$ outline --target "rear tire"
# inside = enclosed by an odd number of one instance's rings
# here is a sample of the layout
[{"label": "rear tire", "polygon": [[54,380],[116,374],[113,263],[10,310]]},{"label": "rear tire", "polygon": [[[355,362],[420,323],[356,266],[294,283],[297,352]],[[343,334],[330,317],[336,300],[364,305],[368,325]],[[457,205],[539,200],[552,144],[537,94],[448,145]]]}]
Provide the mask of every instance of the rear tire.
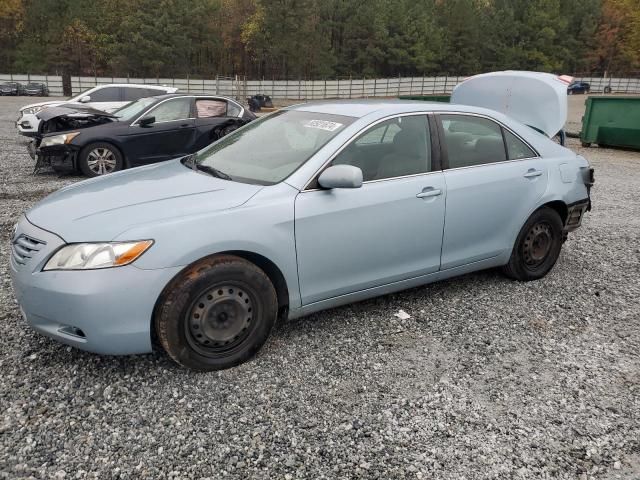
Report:
[{"label": "rear tire", "polygon": [[255,265],[231,254],[202,260],[182,273],[168,286],[160,300],[155,315],[155,329],[159,342],[171,358],[179,364],[195,370],[206,371],[225,369],[241,364],[254,356],[266,341],[277,317],[277,297],[274,287],[265,273]]},{"label": "rear tire", "polygon": [[88,145],[82,149],[78,157],[78,165],[82,173],[88,177],[94,177],[101,176],[121,170],[124,164],[122,155],[118,149],[112,144],[105,142],[96,142]]},{"label": "rear tire", "polygon": [[509,262],[502,269],[503,273],[510,278],[522,281],[530,281],[539,279],[547,275],[558,259],[563,244],[563,225],[559,214],[551,208],[543,207],[532,214],[522,228],[517,238]]}]

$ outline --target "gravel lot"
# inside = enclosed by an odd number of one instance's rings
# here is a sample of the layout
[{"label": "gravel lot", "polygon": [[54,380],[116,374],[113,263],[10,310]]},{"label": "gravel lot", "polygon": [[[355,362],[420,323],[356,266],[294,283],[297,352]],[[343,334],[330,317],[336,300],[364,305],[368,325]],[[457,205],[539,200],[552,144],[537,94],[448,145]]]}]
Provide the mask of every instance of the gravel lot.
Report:
[{"label": "gravel lot", "polygon": [[[8,272],[9,236],[18,215],[48,193],[79,179],[48,174],[30,176],[33,165],[13,125],[18,105],[30,103],[28,99],[0,98],[0,253],[0,323],[0,478],[109,479],[297,478],[520,479],[639,479],[640,467],[640,153],[595,148],[584,150],[572,139],[571,147],[588,157],[597,170],[597,184],[593,194],[595,209],[578,232],[571,235],[553,272],[542,281],[524,284],[507,280],[495,271],[483,272],[325,312],[279,325],[258,358],[235,369],[202,375],[176,367],[164,354],[119,358],[97,356],[62,346],[26,329],[13,298]],[[412,316],[406,321],[394,316],[401,308]]]}]

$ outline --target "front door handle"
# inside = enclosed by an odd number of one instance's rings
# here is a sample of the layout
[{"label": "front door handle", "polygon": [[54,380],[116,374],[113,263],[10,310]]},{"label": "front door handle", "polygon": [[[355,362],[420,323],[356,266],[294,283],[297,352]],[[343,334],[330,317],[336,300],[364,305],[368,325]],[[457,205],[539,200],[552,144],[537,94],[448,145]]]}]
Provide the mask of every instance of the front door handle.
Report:
[{"label": "front door handle", "polygon": [[542,175],[543,174],[543,170],[529,169],[524,175],[525,178],[534,178]]},{"label": "front door handle", "polygon": [[438,196],[442,194],[442,191],[439,189],[435,189],[432,187],[425,187],[422,192],[416,195],[417,198],[425,198]]}]

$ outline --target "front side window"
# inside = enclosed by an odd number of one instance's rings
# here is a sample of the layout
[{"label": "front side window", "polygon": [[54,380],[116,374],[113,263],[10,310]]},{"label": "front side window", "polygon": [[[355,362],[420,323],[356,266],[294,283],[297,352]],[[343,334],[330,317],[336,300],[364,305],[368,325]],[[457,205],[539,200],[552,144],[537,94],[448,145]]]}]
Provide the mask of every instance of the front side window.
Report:
[{"label": "front side window", "polygon": [[[120,87],[105,87],[92,92],[88,94],[91,98],[91,102],[117,102],[121,101],[120,94]],[[87,94],[82,95],[86,96]]]},{"label": "front side window", "polygon": [[120,121],[127,121],[132,120],[139,115],[157,100],[156,98],[152,98],[146,97],[134,102],[128,104],[113,112],[113,115],[117,117]]},{"label": "front side window", "polygon": [[261,118],[226,136],[198,153],[195,162],[204,168],[211,167],[230,177],[235,181],[265,185],[269,185],[281,182],[301,166],[328,142],[356,119],[352,117],[294,110],[284,110]]},{"label": "front side window", "polygon": [[362,169],[364,181],[379,180],[417,174],[426,173],[431,170],[431,153],[430,140],[427,117],[423,115],[413,115],[393,118],[376,125],[361,134],[336,156],[331,165],[352,165]]},{"label": "front side window", "polygon": [[491,120],[480,117],[460,115],[440,115],[447,153],[449,168],[457,168],[473,166],[503,161],[507,159],[501,126]]},{"label": "front side window", "polygon": [[177,98],[168,100],[161,103],[145,115],[147,117],[151,116],[155,117],[155,123],[174,121],[187,119],[191,117],[190,110],[191,112],[191,98]]}]

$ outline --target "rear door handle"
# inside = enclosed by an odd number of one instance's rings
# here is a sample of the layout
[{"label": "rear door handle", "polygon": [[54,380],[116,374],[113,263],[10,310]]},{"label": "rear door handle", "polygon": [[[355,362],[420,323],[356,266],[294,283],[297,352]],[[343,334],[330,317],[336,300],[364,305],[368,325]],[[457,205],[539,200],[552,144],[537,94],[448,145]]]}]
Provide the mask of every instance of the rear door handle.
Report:
[{"label": "rear door handle", "polygon": [[438,196],[442,194],[442,191],[439,189],[435,189],[432,187],[425,187],[422,192],[416,195],[417,198],[425,198]]},{"label": "rear door handle", "polygon": [[529,169],[524,175],[525,178],[534,178],[542,175],[543,174],[543,170]]}]

